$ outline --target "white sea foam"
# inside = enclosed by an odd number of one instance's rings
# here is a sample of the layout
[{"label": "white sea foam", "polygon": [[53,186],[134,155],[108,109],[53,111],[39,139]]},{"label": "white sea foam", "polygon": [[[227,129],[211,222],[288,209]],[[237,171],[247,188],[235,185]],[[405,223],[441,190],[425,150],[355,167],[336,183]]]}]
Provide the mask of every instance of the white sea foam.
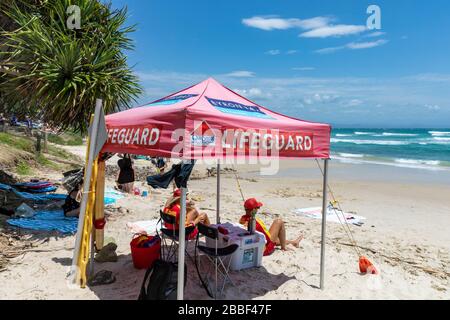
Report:
[{"label": "white sea foam", "polygon": [[372,132],[359,132],[357,131],[353,133],[356,135],[372,135],[376,133]]},{"label": "white sea foam", "polygon": [[450,137],[433,137],[433,140],[440,141],[445,141],[443,142],[448,141],[450,142]]},{"label": "white sea foam", "polygon": [[420,135],[418,134],[402,133],[393,133],[386,132],[382,133],[382,136],[391,136],[408,137],[412,137]]},{"label": "white sea foam", "polygon": [[349,158],[363,158],[364,156],[364,154],[359,154],[343,153],[339,153],[339,156]]},{"label": "white sea foam", "polygon": [[394,159],[393,161],[385,160],[370,160],[362,158],[354,158],[342,157],[339,155],[337,156],[332,156],[332,158],[339,161],[343,163],[356,164],[362,164],[383,165],[399,167],[404,168],[419,169],[430,170],[435,171],[450,170],[449,167],[442,166],[440,161],[430,160],[425,160],[403,159]]},{"label": "white sea foam", "polygon": [[337,143],[341,142],[344,143],[363,144],[384,145],[407,145],[411,143],[407,141],[384,140],[371,140],[351,139],[340,139],[332,138],[331,141],[333,143]]},{"label": "white sea foam", "polygon": [[348,143],[362,145],[360,144],[375,145],[410,145],[414,144],[425,145],[433,145],[431,144],[440,145],[450,145],[450,137],[434,137],[430,139],[403,140],[379,140],[357,139],[345,139],[331,138],[331,143]]},{"label": "white sea foam", "polygon": [[352,134],[336,134],[336,137],[348,137],[352,136]]},{"label": "white sea foam", "polygon": [[433,136],[438,136],[436,137],[443,136],[450,136],[450,132],[440,131],[429,131],[428,133],[432,135]]},{"label": "white sea foam", "polygon": [[422,165],[437,166],[441,164],[441,162],[437,160],[425,160],[407,159],[395,159],[395,162],[402,164],[418,165]]}]

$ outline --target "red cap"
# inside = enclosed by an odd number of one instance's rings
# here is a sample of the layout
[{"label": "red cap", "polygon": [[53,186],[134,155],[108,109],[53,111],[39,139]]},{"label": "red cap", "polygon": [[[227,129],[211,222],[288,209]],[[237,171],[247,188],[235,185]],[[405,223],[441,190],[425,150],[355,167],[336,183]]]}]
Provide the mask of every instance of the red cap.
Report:
[{"label": "red cap", "polygon": [[176,189],[173,193],[173,197],[180,197],[181,195],[181,190],[180,189]]},{"label": "red cap", "polygon": [[[181,189],[177,188],[179,189],[176,189],[173,193],[173,197],[181,197]],[[186,194],[188,195],[189,193],[187,190]]]},{"label": "red cap", "polygon": [[254,198],[249,198],[251,199],[247,199],[244,204],[244,208],[247,210],[251,210],[262,207],[263,205],[263,203],[259,202]]}]

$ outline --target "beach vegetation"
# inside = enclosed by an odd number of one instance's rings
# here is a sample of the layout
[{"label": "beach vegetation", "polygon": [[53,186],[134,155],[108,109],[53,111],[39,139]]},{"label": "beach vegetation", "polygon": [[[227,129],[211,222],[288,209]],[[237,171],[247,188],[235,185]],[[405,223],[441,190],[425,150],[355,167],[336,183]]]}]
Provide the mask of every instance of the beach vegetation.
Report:
[{"label": "beach vegetation", "polygon": [[21,137],[14,135],[6,133],[0,133],[0,143],[23,151],[30,152],[30,153],[34,152],[34,148],[33,141],[24,137]]},{"label": "beach vegetation", "polygon": [[61,134],[57,134],[49,133],[48,136],[48,141],[55,144],[61,145],[74,146],[78,146],[83,144],[83,138],[81,134],[77,133],[67,132],[65,132]]},{"label": "beach vegetation", "polygon": [[110,3],[105,3],[95,0],[79,0],[74,3],[80,8],[82,25],[80,29],[67,28],[66,21],[68,17],[66,9],[75,2],[68,0],[12,0],[0,5],[0,28],[0,36],[2,43],[0,54],[0,96],[3,101],[2,108],[9,113],[35,115],[44,122],[63,131],[70,128],[78,132],[86,132],[91,114],[94,112],[96,99],[102,99],[105,113],[110,113],[129,108],[142,91],[137,77],[128,65],[126,51],[134,49],[130,34],[135,30],[135,26],[126,26],[127,8],[113,9]]},{"label": "beach vegetation", "polygon": [[35,152],[35,140],[31,137],[23,136],[7,133],[0,133],[0,152],[4,157],[0,157],[0,159],[5,163],[0,163],[0,166],[9,167],[13,167],[18,174],[23,175],[30,175],[33,171],[33,167],[49,169],[57,171],[71,169],[74,167],[78,167],[81,162],[81,159],[69,152],[55,145],[48,145],[48,152],[44,154]]},{"label": "beach vegetation", "polygon": [[33,171],[28,163],[24,161],[19,161],[19,162],[16,167],[16,172],[18,175],[27,176],[31,175],[33,172]]}]

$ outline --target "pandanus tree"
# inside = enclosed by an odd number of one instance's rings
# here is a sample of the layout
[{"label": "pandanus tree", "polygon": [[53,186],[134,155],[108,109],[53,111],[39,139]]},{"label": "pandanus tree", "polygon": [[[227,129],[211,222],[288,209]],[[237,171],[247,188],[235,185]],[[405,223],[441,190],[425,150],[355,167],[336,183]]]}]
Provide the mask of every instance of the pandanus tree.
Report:
[{"label": "pandanus tree", "polygon": [[[126,51],[134,49],[129,35],[134,31],[134,26],[125,26],[127,15],[126,9],[112,9],[111,5],[94,0],[11,0],[0,8],[4,17],[2,22],[3,28],[0,34],[2,44],[0,52],[0,93],[5,105],[19,113],[38,114],[43,121],[61,129],[71,128],[80,131],[85,132],[97,98],[102,98],[105,112],[110,113],[129,108],[142,91],[137,78],[127,63]],[[77,5],[80,13],[80,29],[68,27],[67,22],[70,17],[66,9],[72,5]]]}]

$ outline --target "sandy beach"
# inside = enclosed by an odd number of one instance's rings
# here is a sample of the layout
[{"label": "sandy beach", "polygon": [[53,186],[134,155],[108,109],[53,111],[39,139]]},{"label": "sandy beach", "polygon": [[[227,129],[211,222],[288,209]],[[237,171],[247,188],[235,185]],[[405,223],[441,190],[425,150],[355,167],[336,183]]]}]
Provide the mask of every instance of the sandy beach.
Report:
[{"label": "sandy beach", "polygon": [[[448,231],[450,202],[450,173],[376,165],[348,164],[332,161],[330,167],[330,184],[335,195],[345,211],[367,217],[362,226],[349,226],[361,250],[377,267],[379,275],[359,275],[358,257],[341,225],[329,222],[327,226],[326,277],[324,290],[319,290],[320,240],[320,222],[294,213],[293,209],[321,206],[321,176],[315,161],[283,161],[277,176],[260,176],[257,166],[241,166],[237,170],[245,197],[255,197],[264,203],[262,218],[269,226],[273,218],[280,217],[286,222],[289,239],[304,234],[300,248],[285,252],[277,250],[270,256],[264,257],[262,267],[232,272],[231,277],[236,285],[225,288],[225,299],[450,299],[450,235]],[[113,284],[82,289],[69,285],[65,279],[71,260],[75,237],[23,230],[16,232],[40,240],[37,252],[28,252],[12,260],[6,271],[0,272],[0,295],[4,299],[137,299],[145,270],[135,270],[131,259],[129,242],[132,236],[126,226],[127,222],[158,218],[158,211],[170,194],[169,190],[151,190],[141,180],[137,186],[150,191],[148,197],[129,195],[107,209],[106,240],[114,240],[118,246],[119,261],[115,263],[95,263],[95,271],[112,270],[118,280]],[[199,210],[208,214],[215,221],[216,177],[206,177],[205,166],[197,165],[188,186]],[[221,222],[237,222],[243,211],[241,197],[238,191],[234,174],[225,171],[222,175]],[[188,261],[188,280],[185,295],[187,299],[208,299],[200,284],[194,266]],[[139,160],[136,166],[149,166],[149,161]],[[83,149],[73,147],[68,149],[79,154]],[[114,183],[110,176],[107,185],[111,187]],[[108,163],[114,167],[116,161],[112,158]]]},{"label": "sandy beach", "polygon": [[[443,31],[450,30],[450,1],[398,1],[264,1],[188,1],[177,2],[110,0],[70,1],[0,0],[0,300],[175,300],[211,300],[214,292],[217,300],[367,300],[450,300],[450,44]],[[232,309],[226,315],[275,315],[275,303],[273,310]],[[162,266],[145,285],[150,293],[140,295],[145,274],[155,260]],[[222,288],[222,271],[218,284],[216,264],[231,266],[229,283]],[[177,314],[197,316],[219,310],[187,307]],[[178,244],[185,222],[192,234]],[[135,252],[145,260],[141,269]],[[184,261],[187,284],[182,285]],[[169,246],[171,255],[158,255]],[[193,167],[181,160],[196,160]],[[186,180],[189,198],[184,198]],[[209,274],[200,267],[209,264]],[[304,316],[302,306],[295,313]]]}]

